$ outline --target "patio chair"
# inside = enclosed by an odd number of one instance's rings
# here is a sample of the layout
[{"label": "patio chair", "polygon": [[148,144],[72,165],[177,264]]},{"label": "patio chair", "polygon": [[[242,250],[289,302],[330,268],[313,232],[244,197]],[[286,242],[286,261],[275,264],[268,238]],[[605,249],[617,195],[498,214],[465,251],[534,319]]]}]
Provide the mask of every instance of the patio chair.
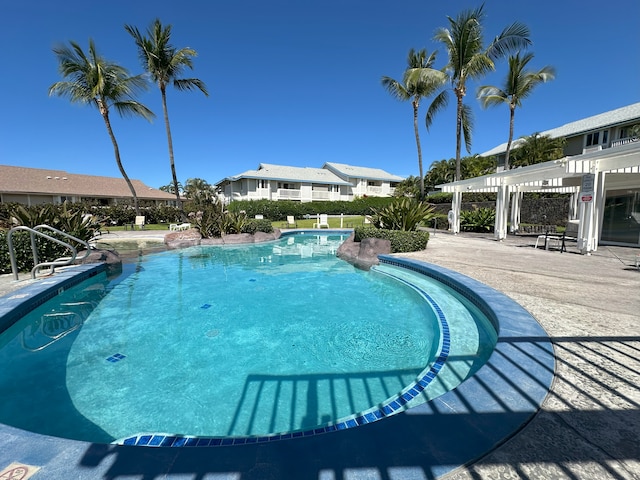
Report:
[{"label": "patio chair", "polygon": [[329,228],[330,228],[328,222],[328,215],[326,214],[320,214],[319,216],[319,220],[313,224],[313,228],[318,228],[320,229],[324,227]]},{"label": "patio chair", "polygon": [[298,226],[294,216],[293,215],[289,215],[288,217],[287,215],[287,221],[283,224],[283,228],[297,228]]}]

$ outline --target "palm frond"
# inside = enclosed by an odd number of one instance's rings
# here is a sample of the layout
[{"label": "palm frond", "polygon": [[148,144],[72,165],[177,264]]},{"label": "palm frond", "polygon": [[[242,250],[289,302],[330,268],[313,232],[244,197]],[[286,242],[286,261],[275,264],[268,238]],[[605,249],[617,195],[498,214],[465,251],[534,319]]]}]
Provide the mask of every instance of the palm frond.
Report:
[{"label": "palm frond", "polygon": [[443,90],[437,95],[431,103],[429,107],[425,119],[425,123],[428,131],[432,124],[436,114],[443,110],[448,106],[449,98],[449,93],[447,90]]},{"label": "palm frond", "polygon": [[514,22],[503,30],[489,45],[486,52],[490,59],[496,59],[504,57],[511,53],[519,50],[528,48],[532,43],[529,37],[530,33],[529,29],[525,24],[518,22]]}]

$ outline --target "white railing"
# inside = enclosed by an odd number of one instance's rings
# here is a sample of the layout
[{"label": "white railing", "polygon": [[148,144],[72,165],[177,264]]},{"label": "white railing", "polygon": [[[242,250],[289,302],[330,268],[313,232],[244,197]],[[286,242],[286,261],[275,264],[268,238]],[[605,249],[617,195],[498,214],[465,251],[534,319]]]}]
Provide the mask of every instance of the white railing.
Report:
[{"label": "white railing", "polygon": [[613,141],[611,144],[611,148],[616,147],[631,143],[640,141],[640,137],[636,136],[632,137],[628,137]]},{"label": "white railing", "polygon": [[377,194],[381,194],[382,192],[382,187],[380,186],[368,186],[367,189],[367,193]]},{"label": "white railing", "polygon": [[289,199],[293,200],[293,199],[297,200],[301,198],[301,192],[300,190],[288,189],[278,189],[277,191],[278,199]]}]

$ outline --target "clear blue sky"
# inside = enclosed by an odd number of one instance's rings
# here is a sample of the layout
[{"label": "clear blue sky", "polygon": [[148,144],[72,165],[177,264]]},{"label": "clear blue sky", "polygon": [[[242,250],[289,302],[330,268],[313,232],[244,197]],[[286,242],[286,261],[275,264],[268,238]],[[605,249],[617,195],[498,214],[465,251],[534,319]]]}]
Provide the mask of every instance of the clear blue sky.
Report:
[{"label": "clear blue sky", "polygon": [[[395,101],[380,85],[381,75],[401,79],[409,48],[438,50],[437,68],[447,60],[443,47],[432,40],[436,28],[447,25],[446,17],[480,5],[480,1],[407,1],[395,4],[378,0],[324,0],[150,1],[112,0],[106,3],[71,0],[59,2],[3,1],[0,17],[0,38],[5,46],[0,87],[0,164],[65,170],[69,172],[119,177],[106,127],[96,109],[71,104],[66,98],[48,97],[48,86],[60,79],[52,47],[74,40],[86,49],[90,36],[101,55],[141,74],[135,45],[122,26],[131,23],[143,31],[156,17],[173,26],[173,45],[198,50],[192,75],[206,82],[211,96],[167,90],[178,180],[200,176],[211,183],[265,163],[320,167],[327,161],[379,168],[404,176],[418,173],[410,103]],[[527,135],[640,101],[640,2],[636,0],[612,0],[603,3],[592,0],[485,0],[487,41],[516,19],[528,25],[532,34],[535,69],[552,64],[557,70],[556,80],[540,86],[516,113],[515,137]],[[157,188],[171,179],[159,91],[154,87],[138,99],[158,115],[153,124],[137,118],[120,118],[112,111],[112,123],[127,174]],[[470,84],[467,100],[474,109],[476,121],[472,153],[482,153],[508,140],[508,110],[505,106],[483,111],[475,99],[476,84]],[[422,123],[429,100],[423,100],[420,123],[425,171],[433,161],[455,157],[454,101],[436,120],[429,134]],[[501,84],[506,73],[505,61],[482,84]]]}]

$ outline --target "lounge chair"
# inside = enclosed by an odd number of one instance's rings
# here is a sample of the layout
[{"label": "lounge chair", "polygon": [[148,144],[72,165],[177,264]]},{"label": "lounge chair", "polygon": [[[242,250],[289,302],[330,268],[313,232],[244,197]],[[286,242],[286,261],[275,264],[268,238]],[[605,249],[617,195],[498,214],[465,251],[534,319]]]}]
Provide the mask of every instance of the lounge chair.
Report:
[{"label": "lounge chair", "polygon": [[328,222],[328,215],[326,214],[320,214],[319,216],[319,220],[313,224],[313,228],[324,228],[322,227],[330,228]]},{"label": "lounge chair", "polygon": [[189,223],[184,223],[180,224],[170,224],[169,226],[169,230],[172,231],[182,231],[187,230],[191,228],[191,224]]},{"label": "lounge chair", "polygon": [[287,221],[283,224],[283,228],[297,228],[298,226],[294,216],[293,215],[289,215],[288,217],[287,215]]}]

